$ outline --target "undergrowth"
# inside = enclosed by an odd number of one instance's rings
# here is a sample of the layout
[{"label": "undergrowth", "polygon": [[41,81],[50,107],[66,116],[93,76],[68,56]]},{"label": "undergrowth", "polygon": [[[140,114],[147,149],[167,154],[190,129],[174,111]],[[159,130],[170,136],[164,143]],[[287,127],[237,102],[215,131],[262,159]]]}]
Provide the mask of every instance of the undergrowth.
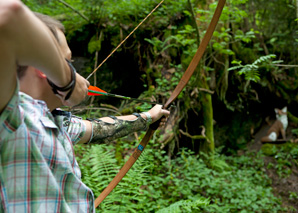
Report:
[{"label": "undergrowth", "polygon": [[267,166],[268,169],[274,168],[280,178],[285,178],[289,177],[292,173],[292,170],[293,166],[298,166],[298,145],[294,143],[292,143],[286,142],[288,143],[280,144],[264,144],[261,149],[264,154],[264,155],[269,156],[274,158],[274,163],[269,163]]},{"label": "undergrowth", "polygon": [[[99,206],[96,211],[101,212],[212,212],[276,212],[287,211],[281,207],[281,200],[273,195],[269,178],[265,175],[264,164],[261,154],[249,154],[241,156],[227,156],[216,154],[211,161],[208,156],[204,156],[205,162],[199,155],[195,155],[192,151],[183,148],[174,158],[170,159],[163,150],[158,149],[151,141],[137,162],[118,185]],[[96,198],[100,193],[114,177],[126,159],[119,166],[115,158],[115,149],[113,146],[101,145],[93,145],[89,146],[75,146],[78,162],[82,171],[82,176],[83,182],[93,190]],[[133,145],[122,145],[124,151],[132,146]]]}]

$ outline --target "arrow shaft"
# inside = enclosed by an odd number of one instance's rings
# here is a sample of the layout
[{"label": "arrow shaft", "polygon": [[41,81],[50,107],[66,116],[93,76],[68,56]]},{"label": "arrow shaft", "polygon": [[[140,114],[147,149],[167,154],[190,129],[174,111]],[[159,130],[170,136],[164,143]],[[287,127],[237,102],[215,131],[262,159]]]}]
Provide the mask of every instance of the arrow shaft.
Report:
[{"label": "arrow shaft", "polygon": [[114,94],[97,91],[88,89],[90,90],[87,90],[92,93],[94,93],[107,96],[112,97],[123,99],[128,100],[132,100],[138,102],[153,104],[157,104],[159,103],[153,102],[151,102],[135,98],[133,98],[125,96]]},{"label": "arrow shaft", "polygon": [[107,93],[107,96],[119,98],[129,100],[133,100],[133,98],[120,95],[113,94],[109,93]]}]

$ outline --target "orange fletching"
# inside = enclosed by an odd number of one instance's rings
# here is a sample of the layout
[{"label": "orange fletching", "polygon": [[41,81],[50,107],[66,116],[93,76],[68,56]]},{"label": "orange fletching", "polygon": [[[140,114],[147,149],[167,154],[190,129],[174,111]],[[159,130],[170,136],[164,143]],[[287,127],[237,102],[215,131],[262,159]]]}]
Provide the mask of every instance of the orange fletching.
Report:
[{"label": "orange fletching", "polygon": [[[89,90],[91,90],[103,93],[107,93],[107,92],[97,87],[93,86],[89,86],[88,89]],[[87,95],[90,96],[100,96],[104,94],[102,94],[94,93],[89,91]]]}]

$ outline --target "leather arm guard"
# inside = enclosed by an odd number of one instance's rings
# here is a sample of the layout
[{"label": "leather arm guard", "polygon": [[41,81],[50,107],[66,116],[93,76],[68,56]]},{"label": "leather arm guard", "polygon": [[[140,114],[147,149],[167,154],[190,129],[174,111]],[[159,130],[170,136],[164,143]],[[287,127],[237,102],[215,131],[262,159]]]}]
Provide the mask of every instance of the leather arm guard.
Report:
[{"label": "leather arm guard", "polygon": [[104,122],[104,121],[97,119],[87,119],[91,122],[92,126],[92,134],[90,139],[88,143],[93,143],[100,144],[104,143],[108,144],[109,143],[113,140],[118,138],[123,137],[133,132],[139,131],[142,130],[146,130],[148,125],[150,124],[150,119],[147,121],[141,117],[139,113],[133,113],[137,118],[134,120],[123,120],[119,119],[114,116],[109,116],[115,121],[112,123]]}]

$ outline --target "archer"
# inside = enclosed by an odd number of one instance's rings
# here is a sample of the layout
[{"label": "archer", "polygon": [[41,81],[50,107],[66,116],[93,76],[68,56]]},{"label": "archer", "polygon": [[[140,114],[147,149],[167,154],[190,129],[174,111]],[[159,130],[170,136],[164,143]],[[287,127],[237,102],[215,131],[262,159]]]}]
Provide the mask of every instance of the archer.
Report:
[{"label": "archer", "polygon": [[[1,50],[0,55],[1,95],[0,108],[1,112],[0,143],[1,166],[0,179],[0,194],[1,210],[14,212],[50,210],[56,212],[70,212],[79,211],[90,212],[94,211],[94,199],[92,191],[81,181],[80,170],[77,164],[72,147],[76,143],[87,143],[97,141],[103,133],[102,129],[109,124],[125,125],[128,129],[130,124],[138,122],[142,123],[141,128],[165,115],[169,115],[168,110],[162,110],[159,104],[146,113],[115,118],[105,118],[94,121],[83,121],[68,114],[55,109],[62,105],[73,106],[84,100],[88,91],[89,82],[76,72],[70,61],[72,56],[63,33],[56,24],[50,29],[41,21],[23,4],[17,0],[0,0],[0,42]],[[17,80],[17,66],[20,76],[20,81]],[[101,141],[106,141],[104,136]],[[23,92],[19,92],[20,87]]]}]

